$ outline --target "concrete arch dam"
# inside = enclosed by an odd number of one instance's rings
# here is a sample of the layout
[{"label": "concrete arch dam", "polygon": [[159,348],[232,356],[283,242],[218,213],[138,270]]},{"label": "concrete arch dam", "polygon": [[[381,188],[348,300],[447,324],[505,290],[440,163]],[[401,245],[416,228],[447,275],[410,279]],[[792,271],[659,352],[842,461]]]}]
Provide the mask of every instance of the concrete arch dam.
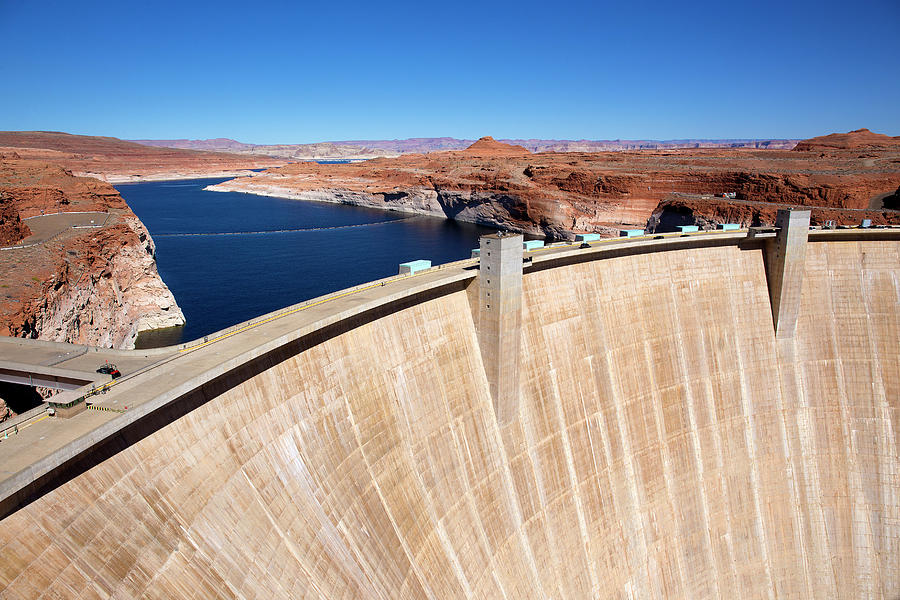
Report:
[{"label": "concrete arch dam", "polygon": [[[11,510],[0,524],[0,597],[127,598],[898,598],[900,589],[900,236],[811,232],[801,257],[802,285],[778,301],[780,311],[794,311],[791,330],[775,335],[772,298],[792,282],[773,287],[772,242],[730,233],[696,238],[633,242],[535,255],[521,275],[518,342],[485,340],[485,246],[480,274],[466,265],[427,273],[420,280],[436,282],[347,326],[275,344],[253,364],[230,364],[206,384],[173,390],[173,401],[190,407],[146,413],[141,435],[120,435],[119,446]],[[170,360],[165,370],[255,333],[251,330]],[[510,372],[517,377],[511,406],[498,406]],[[503,311],[512,284],[490,298]],[[95,418],[125,419],[122,415],[84,411]],[[177,376],[177,368],[153,381]]]}]

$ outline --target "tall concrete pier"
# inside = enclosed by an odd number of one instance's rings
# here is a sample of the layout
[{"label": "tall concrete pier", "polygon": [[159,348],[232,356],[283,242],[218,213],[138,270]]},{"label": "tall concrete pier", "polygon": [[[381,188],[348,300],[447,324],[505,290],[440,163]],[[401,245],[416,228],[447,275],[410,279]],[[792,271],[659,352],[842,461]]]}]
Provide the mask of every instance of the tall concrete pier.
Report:
[{"label": "tall concrete pier", "polygon": [[800,307],[802,285],[804,276],[808,235],[810,219],[810,211],[784,209],[777,211],[776,226],[779,230],[774,240],[770,241],[766,250],[767,258],[768,282],[776,338],[785,339],[793,337]]},{"label": "tall concrete pier", "polygon": [[482,358],[486,372],[496,416],[501,425],[510,422],[517,412],[519,396],[519,352],[521,335],[522,278],[523,236],[499,233],[480,237],[480,269],[478,279],[477,331]]}]

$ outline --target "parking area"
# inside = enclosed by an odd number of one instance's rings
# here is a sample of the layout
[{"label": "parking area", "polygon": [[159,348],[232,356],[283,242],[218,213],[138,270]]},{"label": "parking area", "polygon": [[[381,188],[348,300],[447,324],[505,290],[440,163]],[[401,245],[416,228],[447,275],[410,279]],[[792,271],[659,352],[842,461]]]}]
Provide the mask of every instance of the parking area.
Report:
[{"label": "parking area", "polygon": [[23,219],[33,233],[13,247],[27,247],[48,241],[71,228],[99,228],[104,226],[110,217],[109,213],[101,212],[69,212],[35,216]]}]

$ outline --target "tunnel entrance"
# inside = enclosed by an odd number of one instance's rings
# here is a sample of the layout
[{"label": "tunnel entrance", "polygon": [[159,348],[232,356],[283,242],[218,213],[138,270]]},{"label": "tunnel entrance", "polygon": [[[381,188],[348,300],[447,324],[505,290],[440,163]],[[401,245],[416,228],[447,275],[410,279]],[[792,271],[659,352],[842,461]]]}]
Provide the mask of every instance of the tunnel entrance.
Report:
[{"label": "tunnel entrance", "polygon": [[[0,401],[4,401],[10,412],[17,414],[21,414],[38,406],[44,402],[43,398],[34,387],[26,385],[0,381]],[[5,415],[0,414],[0,419]]]}]

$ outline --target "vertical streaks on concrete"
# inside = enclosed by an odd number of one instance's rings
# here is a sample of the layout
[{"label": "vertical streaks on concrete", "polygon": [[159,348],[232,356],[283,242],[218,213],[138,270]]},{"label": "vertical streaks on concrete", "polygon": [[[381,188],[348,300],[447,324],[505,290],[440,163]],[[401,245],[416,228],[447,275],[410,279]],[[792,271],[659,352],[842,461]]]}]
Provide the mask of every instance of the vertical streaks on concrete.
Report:
[{"label": "vertical streaks on concrete", "polygon": [[768,597],[896,597],[900,589],[900,481],[900,255],[892,242],[809,242],[794,337],[774,336],[762,250],[728,246],[639,254],[534,271],[523,279],[518,418],[497,421],[478,332],[464,291],[454,292],[341,333],[244,380],[4,520],[0,529],[0,595],[14,597],[293,597],[316,598]]}]

